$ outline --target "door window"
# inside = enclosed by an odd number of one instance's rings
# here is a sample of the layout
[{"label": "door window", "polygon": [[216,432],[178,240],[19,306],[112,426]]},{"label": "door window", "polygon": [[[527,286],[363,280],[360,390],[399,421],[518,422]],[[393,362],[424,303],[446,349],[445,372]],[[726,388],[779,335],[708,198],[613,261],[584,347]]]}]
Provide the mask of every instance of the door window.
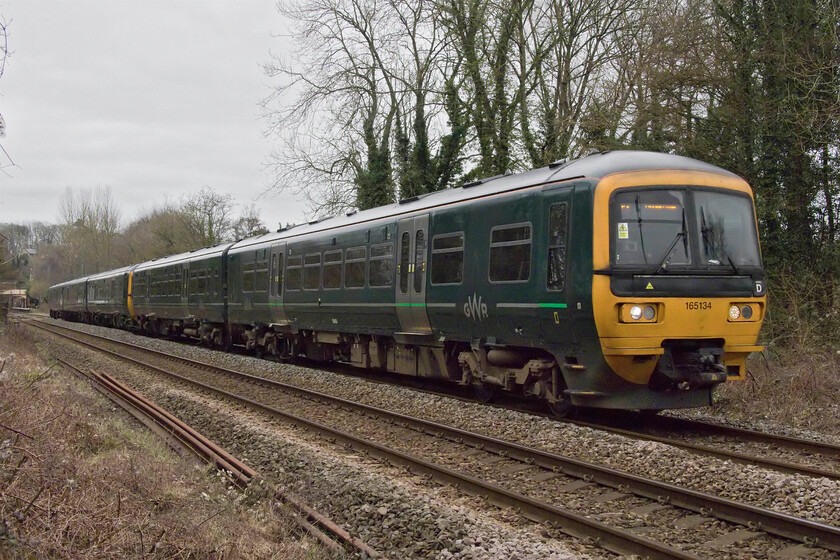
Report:
[{"label": "door window", "polygon": [[417,294],[421,293],[423,285],[423,281],[425,274],[425,252],[426,244],[423,230],[416,231],[415,244],[414,277],[414,293]]}]

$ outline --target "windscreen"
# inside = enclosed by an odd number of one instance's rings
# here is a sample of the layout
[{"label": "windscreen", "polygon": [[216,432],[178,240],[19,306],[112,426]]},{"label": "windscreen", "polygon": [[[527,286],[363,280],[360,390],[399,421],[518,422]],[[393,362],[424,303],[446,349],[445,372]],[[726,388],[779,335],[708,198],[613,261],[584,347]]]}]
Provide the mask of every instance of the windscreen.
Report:
[{"label": "windscreen", "polygon": [[666,258],[671,264],[688,264],[690,260],[690,248],[685,235],[686,214],[684,200],[685,192],[678,190],[648,190],[646,191],[623,191],[616,195],[614,202],[614,215],[613,222],[615,245],[615,261],[617,265],[633,264],[658,266]]},{"label": "windscreen", "polygon": [[749,196],[718,190],[684,187],[666,188],[627,189],[616,192],[611,203],[611,236],[613,251],[613,261],[616,266],[639,266],[649,271],[663,271],[672,266],[708,269],[718,267],[734,268],[737,274],[739,266],[761,266],[752,202]]},{"label": "windscreen", "polygon": [[695,216],[700,230],[700,256],[703,263],[709,265],[735,266],[746,265],[761,265],[753,217],[753,211],[750,198],[698,190],[694,195]]}]

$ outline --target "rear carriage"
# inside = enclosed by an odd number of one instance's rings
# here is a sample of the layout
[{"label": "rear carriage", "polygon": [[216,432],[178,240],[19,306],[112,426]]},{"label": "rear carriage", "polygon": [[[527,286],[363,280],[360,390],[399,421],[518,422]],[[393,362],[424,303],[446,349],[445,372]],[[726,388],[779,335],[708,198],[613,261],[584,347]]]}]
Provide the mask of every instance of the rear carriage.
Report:
[{"label": "rear carriage", "polygon": [[87,293],[87,277],[85,277],[64,282],[53,286],[48,290],[47,299],[50,309],[50,316],[54,318],[61,318],[69,321],[88,322],[86,295]]}]

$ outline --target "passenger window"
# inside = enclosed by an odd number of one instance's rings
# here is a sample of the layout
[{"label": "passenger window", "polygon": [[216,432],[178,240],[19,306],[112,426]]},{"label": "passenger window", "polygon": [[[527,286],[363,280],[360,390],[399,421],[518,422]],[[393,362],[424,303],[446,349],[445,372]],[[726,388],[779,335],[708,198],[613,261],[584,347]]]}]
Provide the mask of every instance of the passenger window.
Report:
[{"label": "passenger window", "polygon": [[249,263],[247,264],[243,264],[243,271],[242,290],[245,292],[254,292],[254,263]]},{"label": "passenger window", "polygon": [[386,243],[371,246],[370,252],[368,284],[372,287],[380,287],[391,286],[393,281],[394,248],[392,243]]},{"label": "passenger window", "polygon": [[561,291],[565,290],[566,272],[566,262],[568,223],[568,207],[566,202],[551,206],[549,216],[548,241],[549,246],[548,253],[547,289],[554,291]]},{"label": "passenger window", "polygon": [[494,228],[491,233],[489,279],[493,282],[524,282],[530,278],[531,224],[516,224],[518,225],[505,226]]},{"label": "passenger window", "polygon": [[347,248],[345,255],[344,274],[344,284],[345,288],[359,288],[364,287],[365,281],[365,275],[366,247]]},{"label": "passenger window", "polygon": [[459,233],[434,236],[432,245],[431,268],[431,284],[460,284],[463,278],[464,256],[464,233]]},{"label": "passenger window", "polygon": [[321,258],[321,253],[306,255],[304,259],[304,270],[303,274],[304,290],[316,290],[320,288]]},{"label": "passenger window", "polygon": [[255,263],[255,281],[254,292],[267,292],[268,288],[268,259],[263,259]]},{"label": "passenger window", "polygon": [[290,291],[295,290],[300,290],[302,282],[301,283],[302,275],[302,257],[290,257],[287,261],[286,284],[286,289]]},{"label": "passenger window", "polygon": [[341,266],[342,254],[340,250],[324,253],[324,262],[323,285],[324,289],[339,289],[341,285]]}]

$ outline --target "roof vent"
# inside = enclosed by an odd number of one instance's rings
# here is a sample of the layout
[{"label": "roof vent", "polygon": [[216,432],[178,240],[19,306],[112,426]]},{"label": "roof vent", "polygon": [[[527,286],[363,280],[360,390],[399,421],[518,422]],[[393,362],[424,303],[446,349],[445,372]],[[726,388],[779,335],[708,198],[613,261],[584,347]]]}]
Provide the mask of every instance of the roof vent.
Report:
[{"label": "roof vent", "polygon": [[499,174],[489,177],[479,179],[470,183],[465,184],[462,188],[469,188],[483,184],[507,176],[512,175],[512,171],[508,170],[503,174]]}]

